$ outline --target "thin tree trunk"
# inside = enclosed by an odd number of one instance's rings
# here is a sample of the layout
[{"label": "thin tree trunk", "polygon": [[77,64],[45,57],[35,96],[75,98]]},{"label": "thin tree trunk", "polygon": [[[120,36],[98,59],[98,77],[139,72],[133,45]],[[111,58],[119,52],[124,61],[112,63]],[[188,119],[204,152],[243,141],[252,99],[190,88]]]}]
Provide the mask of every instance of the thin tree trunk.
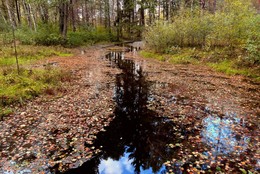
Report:
[{"label": "thin tree trunk", "polygon": [[158,19],[160,19],[161,11],[161,0],[158,0]]},{"label": "thin tree trunk", "polygon": [[100,13],[99,18],[99,22],[100,24],[98,25],[102,25],[103,22],[102,17],[103,12],[102,9],[102,5],[101,0],[99,0],[99,15]]},{"label": "thin tree trunk", "polygon": [[85,23],[89,23],[90,22],[89,18],[90,19],[89,15],[90,11],[89,7],[88,9],[88,5],[87,1],[89,0],[85,0],[85,11],[84,9],[85,13]]},{"label": "thin tree trunk", "polygon": [[30,4],[28,3],[29,14],[31,19],[32,19],[32,21],[34,28],[35,32],[37,30],[36,21],[34,14],[36,14],[32,12],[32,8]]},{"label": "thin tree trunk", "polygon": [[60,19],[60,33],[65,40],[67,37],[68,20],[68,2],[62,2],[61,0],[59,10],[60,17],[59,21]]},{"label": "thin tree trunk", "polygon": [[117,0],[117,18],[115,24],[116,22],[117,32],[117,39],[119,42],[121,35],[121,11],[120,4],[119,0]]},{"label": "thin tree trunk", "polygon": [[109,32],[110,34],[111,32],[111,25],[110,12],[110,5],[109,0],[106,0],[107,4],[106,7],[107,5],[107,25]]},{"label": "thin tree trunk", "polygon": [[5,5],[7,9],[9,20],[13,28],[17,27],[16,26],[16,24],[13,18],[13,15],[12,15],[8,0],[6,0],[5,3]]},{"label": "thin tree trunk", "polygon": [[12,27],[13,41],[15,54],[16,62],[17,70],[18,76],[20,73],[19,63],[18,60],[17,47],[16,43],[15,30],[14,26]]},{"label": "thin tree trunk", "polygon": [[191,11],[193,11],[194,4],[194,0],[191,0]]},{"label": "thin tree trunk", "polygon": [[26,2],[24,1],[26,0],[23,0],[23,2],[24,12],[27,17],[27,20],[29,28],[32,29],[32,23],[30,15],[29,8]]},{"label": "thin tree trunk", "polygon": [[80,22],[85,23],[86,21],[86,20],[85,16],[86,18],[85,13],[85,7],[83,3],[82,2],[81,7],[82,11],[81,9],[82,21]]},{"label": "thin tree trunk", "polygon": [[112,0],[112,4],[111,13],[111,17],[112,21],[115,21],[115,0]]},{"label": "thin tree trunk", "polygon": [[144,6],[144,0],[141,1],[140,15],[140,26],[145,26],[145,19]]},{"label": "thin tree trunk", "polygon": [[41,4],[40,7],[40,11],[41,19],[43,23],[48,23],[49,18],[48,9],[47,5],[44,3],[45,4]]},{"label": "thin tree trunk", "polygon": [[74,33],[76,30],[76,26],[75,11],[75,7],[74,9],[75,1],[74,0],[70,0],[70,4],[69,8],[71,17],[70,20],[71,18],[71,23],[73,31]]},{"label": "thin tree trunk", "polygon": [[1,11],[1,8],[0,10],[0,14],[5,24],[7,22],[5,17]]},{"label": "thin tree trunk", "polygon": [[200,0],[200,5],[202,10],[203,9],[204,11],[205,7],[205,3],[206,5],[205,0]]},{"label": "thin tree trunk", "polygon": [[17,20],[19,25],[21,25],[21,17],[20,10],[18,2],[18,0],[15,0],[15,4],[17,16]]},{"label": "thin tree trunk", "polygon": [[213,0],[213,11],[215,14],[216,10],[216,0]]}]

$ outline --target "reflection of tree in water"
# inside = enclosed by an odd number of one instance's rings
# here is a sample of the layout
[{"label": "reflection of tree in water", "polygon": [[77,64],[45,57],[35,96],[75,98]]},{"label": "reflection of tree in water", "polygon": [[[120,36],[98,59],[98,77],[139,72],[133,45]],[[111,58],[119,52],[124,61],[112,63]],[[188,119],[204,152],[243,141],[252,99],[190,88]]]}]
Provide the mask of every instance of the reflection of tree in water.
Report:
[{"label": "reflection of tree in water", "polygon": [[132,60],[122,60],[121,54],[117,54],[116,56],[110,57],[110,61],[115,64],[124,72],[116,76],[115,93],[116,108],[114,112],[116,116],[115,118],[106,129],[106,132],[101,132],[97,135],[97,139],[94,143],[96,148],[101,148],[102,152],[98,156],[87,162],[77,169],[73,169],[68,173],[97,173],[99,165],[102,159],[112,158],[114,160],[119,160],[125,153],[129,153],[129,161],[131,161],[135,171],[135,173],[140,173],[142,168],[143,170],[152,168],[153,172],[158,172],[162,166],[162,165],[170,156],[170,149],[165,146],[174,139],[172,129],[172,123],[162,118],[158,118],[156,113],[146,108],[149,91],[149,82],[147,82],[141,67],[136,65]]}]

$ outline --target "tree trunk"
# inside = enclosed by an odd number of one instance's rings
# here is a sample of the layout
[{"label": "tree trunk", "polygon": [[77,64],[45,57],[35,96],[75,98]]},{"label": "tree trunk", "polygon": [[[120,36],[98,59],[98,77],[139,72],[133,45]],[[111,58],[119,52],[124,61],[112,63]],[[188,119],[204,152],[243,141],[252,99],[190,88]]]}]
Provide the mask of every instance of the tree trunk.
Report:
[{"label": "tree trunk", "polygon": [[5,17],[2,12],[0,8],[0,14],[5,24],[7,22]]},{"label": "tree trunk", "polygon": [[34,15],[35,13],[32,12],[32,8],[30,4],[28,2],[28,6],[29,12],[28,10],[29,14],[29,15],[32,20],[32,21],[34,28],[35,32],[37,30],[36,21],[36,19]]},{"label": "tree trunk", "polygon": [[26,0],[23,0],[23,2],[24,12],[27,17],[27,20],[29,28],[32,29],[32,21],[30,15],[30,13],[28,5],[25,1]]},{"label": "tree trunk", "polygon": [[144,0],[141,1],[140,14],[140,26],[145,26],[145,19],[144,6]]},{"label": "tree trunk", "polygon": [[75,6],[75,1],[74,0],[70,0],[70,4],[69,8],[70,14],[71,18],[70,16],[71,22],[71,23],[73,31],[74,33],[76,30],[76,24],[75,11],[74,4]]},{"label": "tree trunk", "polygon": [[46,4],[46,3],[44,3],[40,5],[40,14],[42,22],[46,24],[47,22],[48,24],[49,16],[48,12],[48,8]]},{"label": "tree trunk", "polygon": [[158,0],[158,18],[160,21],[161,9],[161,0]]},{"label": "tree trunk", "polygon": [[15,5],[17,16],[17,20],[19,25],[21,25],[21,20],[20,7],[18,3],[18,0],[15,0]]},{"label": "tree trunk", "polygon": [[102,25],[103,21],[102,17],[103,13],[102,5],[101,1],[102,3],[102,0],[99,0],[99,25]]},{"label": "tree trunk", "polygon": [[9,1],[7,0],[5,1],[5,5],[7,9],[9,20],[13,28],[15,28],[16,27],[16,23],[13,17],[13,13],[12,13],[9,5]]},{"label": "tree trunk", "polygon": [[200,5],[202,10],[203,9],[204,11],[206,3],[205,0],[200,0]]},{"label": "tree trunk", "polygon": [[68,19],[68,2],[62,2],[61,0],[59,7],[59,16],[60,24],[59,29],[60,27],[60,33],[63,38],[64,39],[68,38],[67,37]]},{"label": "tree trunk", "polygon": [[119,0],[117,0],[117,18],[115,22],[117,29],[117,41],[119,41],[121,36],[121,17],[122,19],[121,12],[120,4]]},{"label": "tree trunk", "polygon": [[213,11],[215,14],[216,10],[216,0],[213,0]]},{"label": "tree trunk", "polygon": [[110,33],[111,33],[111,29],[110,18],[110,11],[109,0],[105,0],[105,26],[107,30],[108,28],[109,32]]},{"label": "tree trunk", "polygon": [[84,9],[85,13],[85,23],[88,23],[89,25],[90,19],[90,9],[87,2],[89,1],[87,0],[85,0],[85,11]]}]

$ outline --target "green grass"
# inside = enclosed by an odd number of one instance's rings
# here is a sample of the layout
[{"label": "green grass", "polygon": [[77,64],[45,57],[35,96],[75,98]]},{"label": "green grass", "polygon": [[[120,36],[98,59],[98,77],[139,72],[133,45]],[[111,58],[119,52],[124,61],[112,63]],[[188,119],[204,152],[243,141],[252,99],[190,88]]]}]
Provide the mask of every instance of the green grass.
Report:
[{"label": "green grass", "polygon": [[37,61],[44,59],[48,57],[53,56],[67,57],[72,55],[69,50],[61,47],[55,47],[33,46],[19,45],[17,50],[20,68],[19,76],[16,69],[16,64],[15,57],[13,52],[13,48],[5,46],[0,48],[0,116],[7,115],[7,110],[4,111],[4,108],[12,104],[17,103],[24,103],[25,100],[31,99],[45,93],[48,94],[56,94],[60,88],[62,82],[71,79],[70,74],[66,71],[53,67],[49,66],[43,67],[37,67],[33,68],[29,65],[37,65]]},{"label": "green grass", "polygon": [[146,58],[152,58],[160,61],[164,61],[169,62],[175,64],[190,64],[199,65],[201,64],[206,65],[212,68],[217,71],[222,72],[229,75],[242,75],[255,79],[256,81],[260,81],[260,76],[259,67],[241,66],[239,60],[234,58],[235,54],[231,54],[230,51],[223,49],[218,48],[214,50],[208,50],[208,51],[200,49],[190,48],[181,48],[176,51],[165,54],[156,53],[145,50],[144,50],[140,52],[141,56],[145,57]]},{"label": "green grass", "polygon": [[247,70],[243,69],[239,69],[233,68],[234,66],[234,62],[230,60],[224,60],[224,61],[216,63],[208,63],[208,67],[209,66],[218,71],[223,72],[229,75],[237,75],[241,74],[247,76],[249,75],[249,72]]},{"label": "green grass", "polygon": [[193,64],[197,64],[198,62],[199,61],[193,58],[192,59],[192,54],[189,54],[189,52],[179,53],[173,54],[162,54],[156,53],[145,51],[144,50],[140,52],[141,55],[146,58],[152,58],[161,61],[166,61],[175,64],[188,64],[192,63]]},{"label": "green grass", "polygon": [[166,59],[165,55],[163,55],[155,53],[142,50],[140,53],[143,57],[147,58],[151,58],[161,61],[166,61]]},{"label": "green grass", "polygon": [[[61,47],[51,47],[37,46],[23,45],[19,45],[17,48],[19,64],[22,65],[24,65],[36,62],[38,60],[46,58],[46,57],[57,56],[65,57],[70,56],[72,55],[69,50]],[[5,46],[2,46],[0,49],[0,67],[3,66],[10,66],[14,65],[16,61],[14,51],[14,49],[9,45]]]},{"label": "green grass", "polygon": [[258,81],[260,81],[260,76],[259,72],[255,72],[248,67],[249,68],[236,68],[236,61],[232,60],[224,60],[224,61],[213,63],[207,63],[208,66],[213,68],[213,69],[217,71],[222,72],[229,75],[242,75],[256,79]]},{"label": "green grass", "polygon": [[18,76],[15,70],[9,71],[11,72],[7,74],[2,71],[0,77],[0,106],[7,106],[13,103],[18,102],[24,101],[31,98],[36,97],[43,93],[54,93],[59,87],[62,81],[64,81],[69,78],[69,74],[67,72],[57,69],[53,69],[47,68],[49,69],[27,70],[23,69]]}]

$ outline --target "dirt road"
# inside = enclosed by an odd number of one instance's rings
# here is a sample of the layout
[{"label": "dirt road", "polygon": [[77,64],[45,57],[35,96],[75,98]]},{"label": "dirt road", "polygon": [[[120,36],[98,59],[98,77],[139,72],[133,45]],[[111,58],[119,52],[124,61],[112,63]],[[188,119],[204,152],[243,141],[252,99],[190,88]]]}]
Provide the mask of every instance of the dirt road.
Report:
[{"label": "dirt road", "polygon": [[[0,122],[0,158],[0,173],[55,173],[64,172],[72,168],[77,168],[103,150],[96,147],[95,142],[99,132],[106,131],[106,126],[115,119],[119,103],[115,101],[117,83],[128,83],[123,79],[133,75],[134,84],[138,81],[139,87],[134,88],[140,90],[146,88],[140,81],[145,81],[148,85],[147,90],[142,100],[145,100],[144,105],[146,111],[152,111],[156,117],[167,119],[167,122],[171,122],[171,129],[164,137],[164,143],[158,143],[148,137],[145,142],[151,141],[149,153],[163,144],[165,149],[169,148],[175,152],[171,156],[165,155],[167,160],[162,161],[166,171],[180,173],[184,171],[194,173],[199,171],[208,172],[221,171],[227,173],[246,171],[257,172],[260,168],[259,140],[260,130],[260,85],[246,78],[239,76],[229,76],[213,71],[202,65],[174,65],[149,59],[144,59],[139,56],[136,51],[123,53],[111,59],[105,58],[107,52],[114,56],[107,46],[95,46],[77,52],[75,56],[64,58],[56,57],[48,59],[48,62],[57,62],[58,66],[68,70],[72,73],[73,79],[65,84],[63,93],[58,96],[43,96],[27,103],[21,107],[16,105],[14,114]],[[130,73],[118,64],[117,60],[133,60],[131,64],[132,68]],[[120,89],[124,87],[123,94],[128,90],[134,90],[122,85]],[[126,77],[114,78],[122,73],[126,74]],[[166,140],[167,134],[171,134],[170,138]],[[140,92],[135,95],[140,99]],[[156,124],[152,120],[150,124]],[[148,167],[154,168],[153,164]]]}]

